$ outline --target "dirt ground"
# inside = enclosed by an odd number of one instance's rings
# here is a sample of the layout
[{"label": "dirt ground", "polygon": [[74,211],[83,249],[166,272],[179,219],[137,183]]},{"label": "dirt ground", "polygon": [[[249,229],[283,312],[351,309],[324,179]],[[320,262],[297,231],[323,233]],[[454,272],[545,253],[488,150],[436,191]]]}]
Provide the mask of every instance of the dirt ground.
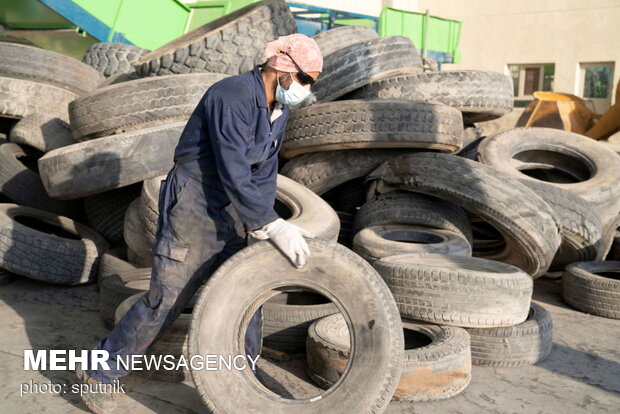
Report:
[{"label": "dirt ground", "polygon": [[[535,282],[535,300],[551,312],[555,325],[553,350],[545,361],[535,366],[512,369],[473,368],[473,376],[470,386],[461,394],[448,400],[420,403],[391,403],[386,412],[391,414],[412,413],[568,413],[620,413],[620,321],[583,314],[570,308],[561,301],[559,282],[541,278]],[[98,314],[96,286],[59,287],[22,279],[0,288],[0,373],[0,412],[5,414],[57,413],[68,414],[86,412],[86,408],[76,394],[20,394],[21,383],[73,384],[74,373],[66,371],[23,371],[23,349],[88,349],[107,332]],[[134,374],[123,379],[127,393],[122,397],[120,411],[135,414],[202,413],[206,412],[191,382],[173,384],[145,380]],[[270,386],[283,389],[292,396],[299,397],[317,392],[316,388],[300,379],[304,377],[302,361],[292,361],[281,367],[264,360],[262,366],[276,382]]]}]

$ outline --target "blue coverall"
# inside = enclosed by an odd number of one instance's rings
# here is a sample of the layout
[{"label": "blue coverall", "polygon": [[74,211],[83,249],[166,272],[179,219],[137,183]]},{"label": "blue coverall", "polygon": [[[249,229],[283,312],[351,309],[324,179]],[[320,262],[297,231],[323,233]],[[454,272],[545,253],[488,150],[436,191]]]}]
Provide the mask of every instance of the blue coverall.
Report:
[{"label": "blue coverall", "polygon": [[[281,106],[281,115],[271,122],[261,71],[258,66],[250,72],[222,80],[212,86],[201,99],[186,125],[175,152],[175,165],[162,183],[159,199],[159,222],[153,250],[154,257],[149,292],[133,305],[108,336],[93,348],[108,351],[110,370],[89,371],[90,376],[104,383],[110,383],[116,378],[126,375],[128,371],[116,369],[117,356],[144,354],[187,305],[196,291],[226,259],[246,246],[246,233],[261,227],[279,218],[274,209],[279,150],[281,146],[289,111],[285,105]],[[253,356],[260,353],[260,337],[261,315],[257,312],[250,325],[246,339],[246,351]]]}]

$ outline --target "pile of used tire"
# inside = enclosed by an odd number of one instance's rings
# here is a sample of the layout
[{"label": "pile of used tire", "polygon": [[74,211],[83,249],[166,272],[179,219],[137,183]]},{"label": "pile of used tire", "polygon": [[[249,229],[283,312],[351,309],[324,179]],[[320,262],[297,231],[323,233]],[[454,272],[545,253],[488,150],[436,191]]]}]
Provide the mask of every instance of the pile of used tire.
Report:
[{"label": "pile of used tire", "polygon": [[[620,157],[599,143],[568,132],[539,128],[515,129],[482,139],[474,124],[503,116],[513,108],[511,78],[486,71],[424,72],[419,54],[409,39],[398,36],[381,38],[365,27],[341,27],[315,36],[325,56],[324,72],[314,86],[314,100],[292,111],[285,137],[275,208],[282,217],[314,233],[319,240],[309,241],[315,261],[322,260],[334,275],[319,269],[311,275],[291,272],[282,257],[267,243],[256,243],[223,265],[193,309],[183,313],[149,353],[184,355],[225,334],[203,337],[195,326],[223,333],[229,326],[205,312],[205,302],[237,305],[227,295],[241,295],[257,278],[251,260],[270,260],[264,279],[312,280],[315,288],[323,286],[327,294],[293,291],[272,295],[263,307],[264,348],[306,356],[308,376],[321,388],[340,383],[336,396],[308,402],[308,412],[359,412],[372,405],[379,413],[392,398],[402,400],[434,400],[460,393],[470,382],[472,364],[501,367],[538,363],[551,351],[552,323],[548,311],[531,301],[534,278],[563,271],[564,300],[584,312],[620,319],[619,263],[604,258],[620,259],[613,241],[620,223]],[[292,14],[283,0],[268,0],[248,6],[189,33],[152,52],[126,45],[103,43],[91,47],[82,62],[29,45],[0,42],[0,224],[0,285],[19,276],[67,286],[97,281],[102,319],[110,328],[149,287],[152,244],[157,230],[160,181],[173,164],[173,152],[183,127],[203,93],[217,80],[249,70],[260,61],[265,42],[296,31]],[[239,412],[241,401],[221,400],[229,384],[191,373],[206,404],[226,412]],[[189,379],[190,371],[151,371],[140,374],[166,382]],[[266,397],[261,411],[281,407]],[[335,397],[349,402],[339,411],[331,404]],[[345,297],[338,305],[327,298]]]}]

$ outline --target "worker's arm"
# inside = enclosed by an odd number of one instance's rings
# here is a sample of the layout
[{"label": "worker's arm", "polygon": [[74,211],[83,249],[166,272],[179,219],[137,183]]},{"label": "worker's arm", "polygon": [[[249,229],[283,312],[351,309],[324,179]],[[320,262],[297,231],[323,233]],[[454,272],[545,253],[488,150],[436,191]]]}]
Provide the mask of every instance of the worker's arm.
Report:
[{"label": "worker's arm", "polygon": [[245,154],[251,139],[254,126],[251,120],[251,115],[253,101],[249,92],[242,84],[236,90],[210,94],[204,101],[208,128],[219,177],[224,188],[245,227],[247,232],[257,229],[279,218],[273,207],[273,199],[270,203],[264,197],[258,184],[254,182],[251,168]]},{"label": "worker's arm", "polygon": [[282,144],[284,133],[284,126],[286,125],[288,114],[283,114],[277,121],[280,126],[281,124],[281,129],[274,138],[277,143],[275,147],[270,148],[270,153],[267,159],[263,162],[257,165],[257,169],[253,172],[253,181],[259,188],[262,195],[266,203],[274,204],[277,186],[278,156]]}]

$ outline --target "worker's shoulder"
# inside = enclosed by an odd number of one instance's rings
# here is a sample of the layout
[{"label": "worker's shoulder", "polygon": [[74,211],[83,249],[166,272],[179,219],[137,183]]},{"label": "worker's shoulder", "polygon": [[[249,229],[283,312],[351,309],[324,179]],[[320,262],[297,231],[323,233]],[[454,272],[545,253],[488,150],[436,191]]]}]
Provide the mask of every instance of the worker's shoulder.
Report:
[{"label": "worker's shoulder", "polygon": [[254,97],[254,92],[249,78],[245,75],[232,76],[221,80],[216,83],[210,88],[209,93],[212,99],[220,99],[226,101],[237,101],[246,102],[250,100]]}]

